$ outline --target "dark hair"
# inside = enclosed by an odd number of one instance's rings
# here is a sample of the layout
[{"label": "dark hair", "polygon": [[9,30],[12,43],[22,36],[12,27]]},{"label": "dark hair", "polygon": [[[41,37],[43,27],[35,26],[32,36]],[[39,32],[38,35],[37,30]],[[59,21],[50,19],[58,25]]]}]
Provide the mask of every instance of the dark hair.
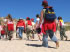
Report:
[{"label": "dark hair", "polygon": [[37,14],[36,17],[39,17],[39,14]]},{"label": "dark hair", "polygon": [[46,3],[42,2],[42,6],[47,7],[48,5],[48,3]]},{"label": "dark hair", "polygon": [[14,19],[10,18],[11,21],[14,21],[12,20]]},{"label": "dark hair", "polygon": [[13,21],[12,17],[9,13],[8,16],[7,16],[10,21]]},{"label": "dark hair", "polygon": [[28,20],[30,20],[30,18],[25,19]]},{"label": "dark hair", "polygon": [[63,18],[59,16],[58,19],[59,20]]},{"label": "dark hair", "polygon": [[9,19],[13,18],[12,17],[9,13],[7,17],[9,18],[7,19]]}]

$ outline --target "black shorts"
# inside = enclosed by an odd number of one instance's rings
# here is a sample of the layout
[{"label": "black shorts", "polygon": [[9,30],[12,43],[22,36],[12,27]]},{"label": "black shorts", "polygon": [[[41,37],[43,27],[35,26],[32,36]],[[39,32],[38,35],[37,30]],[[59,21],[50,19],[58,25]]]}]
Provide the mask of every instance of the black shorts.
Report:
[{"label": "black shorts", "polygon": [[36,31],[39,35],[41,32],[41,28],[37,28]]}]

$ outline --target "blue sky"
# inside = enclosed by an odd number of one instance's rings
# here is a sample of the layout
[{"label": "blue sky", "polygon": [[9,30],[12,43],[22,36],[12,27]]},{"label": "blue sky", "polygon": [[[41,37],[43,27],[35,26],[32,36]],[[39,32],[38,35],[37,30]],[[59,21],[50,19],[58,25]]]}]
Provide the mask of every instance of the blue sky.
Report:
[{"label": "blue sky", "polygon": [[[4,17],[8,15],[9,14],[11,14],[13,18],[22,18],[26,19],[27,16],[31,18],[37,19],[36,18],[36,14],[40,14],[40,13],[43,8],[41,5],[43,0],[0,0],[0,17]],[[54,6],[53,7],[56,13],[57,17],[60,16],[62,16],[64,21],[66,22],[70,21],[70,5],[69,7],[70,3],[70,0],[47,0],[50,6]]]}]

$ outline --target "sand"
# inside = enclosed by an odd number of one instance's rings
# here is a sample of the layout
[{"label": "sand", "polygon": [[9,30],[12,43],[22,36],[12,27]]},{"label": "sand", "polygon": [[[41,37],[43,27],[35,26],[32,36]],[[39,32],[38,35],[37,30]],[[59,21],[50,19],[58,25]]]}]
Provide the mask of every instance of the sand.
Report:
[{"label": "sand", "polygon": [[56,46],[54,42],[52,42],[49,38],[49,42],[48,40],[50,48],[42,47],[41,44],[42,46],[42,41],[38,41],[38,38],[36,34],[35,36],[35,40],[33,41],[28,41],[27,42],[26,37],[24,33],[23,38],[22,40],[17,39],[15,35],[16,35],[14,32],[13,37],[13,39],[11,41],[7,40],[0,40],[0,52],[70,52],[70,31],[67,31],[66,33],[68,37],[68,41],[60,41],[59,33],[58,31],[56,36],[58,37],[60,43],[60,47],[57,49],[55,49]]}]

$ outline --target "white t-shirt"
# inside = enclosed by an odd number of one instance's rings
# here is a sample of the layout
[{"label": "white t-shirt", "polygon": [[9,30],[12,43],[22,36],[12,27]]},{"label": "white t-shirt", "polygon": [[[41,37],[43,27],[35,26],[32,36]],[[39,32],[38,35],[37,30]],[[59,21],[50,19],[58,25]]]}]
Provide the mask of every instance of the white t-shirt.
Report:
[{"label": "white t-shirt", "polygon": [[37,18],[36,20],[39,25],[40,18]]},{"label": "white t-shirt", "polygon": [[2,20],[4,21],[4,25],[6,25],[7,19]]},{"label": "white t-shirt", "polygon": [[4,22],[7,22],[7,19],[4,19]]},{"label": "white t-shirt", "polygon": [[13,24],[13,22],[12,21],[8,21],[8,24]]}]

